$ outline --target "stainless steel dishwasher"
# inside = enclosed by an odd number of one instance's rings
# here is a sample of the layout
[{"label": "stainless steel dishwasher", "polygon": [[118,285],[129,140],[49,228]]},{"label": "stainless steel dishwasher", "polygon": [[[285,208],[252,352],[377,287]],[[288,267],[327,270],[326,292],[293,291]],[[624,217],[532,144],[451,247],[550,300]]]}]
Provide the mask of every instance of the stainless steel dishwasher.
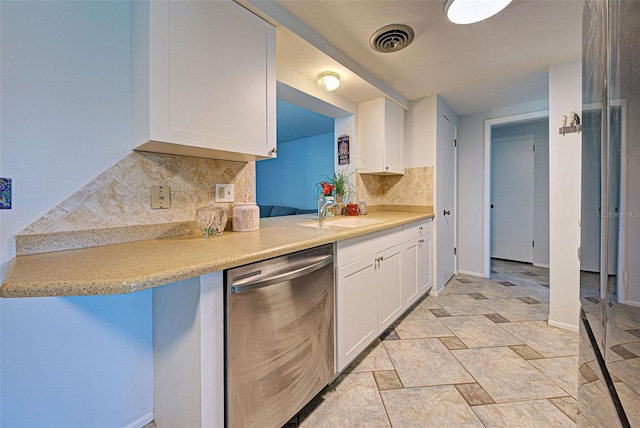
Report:
[{"label": "stainless steel dishwasher", "polygon": [[225,276],[226,295],[225,316],[226,351],[225,362],[226,425],[230,428],[250,427],[280,428],[326,385],[334,377],[334,278],[333,245],[329,244],[264,261],[228,270]]}]

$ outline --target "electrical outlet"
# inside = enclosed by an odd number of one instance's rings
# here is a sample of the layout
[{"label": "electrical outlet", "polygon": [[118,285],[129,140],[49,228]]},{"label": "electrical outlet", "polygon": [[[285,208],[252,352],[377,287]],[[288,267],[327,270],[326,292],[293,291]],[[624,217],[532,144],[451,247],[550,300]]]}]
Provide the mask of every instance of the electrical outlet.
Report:
[{"label": "electrical outlet", "polygon": [[151,209],[166,209],[171,207],[171,194],[169,186],[157,185],[153,185],[151,188]]},{"label": "electrical outlet", "polygon": [[234,184],[215,184],[215,202],[234,202]]}]

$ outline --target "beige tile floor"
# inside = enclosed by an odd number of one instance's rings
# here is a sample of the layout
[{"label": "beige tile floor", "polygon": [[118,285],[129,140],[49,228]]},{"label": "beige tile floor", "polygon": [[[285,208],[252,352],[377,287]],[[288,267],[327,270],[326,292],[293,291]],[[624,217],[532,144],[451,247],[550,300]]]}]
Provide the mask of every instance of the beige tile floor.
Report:
[{"label": "beige tile floor", "polygon": [[309,403],[287,426],[300,428],[337,427],[448,427],[574,427],[577,415],[578,334],[546,325],[549,290],[548,270],[516,262],[493,260],[493,278],[489,279],[458,275],[453,278],[439,297],[427,297],[401,319],[352,364],[347,371]]}]

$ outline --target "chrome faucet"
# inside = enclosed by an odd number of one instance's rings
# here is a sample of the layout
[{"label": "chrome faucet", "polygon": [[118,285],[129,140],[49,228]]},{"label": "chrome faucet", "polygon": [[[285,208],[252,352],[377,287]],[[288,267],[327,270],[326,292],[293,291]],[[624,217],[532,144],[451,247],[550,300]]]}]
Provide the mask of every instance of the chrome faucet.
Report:
[{"label": "chrome faucet", "polygon": [[324,220],[326,217],[326,213],[329,208],[333,206],[333,201],[327,201],[323,206],[319,208],[318,213],[318,220]]}]

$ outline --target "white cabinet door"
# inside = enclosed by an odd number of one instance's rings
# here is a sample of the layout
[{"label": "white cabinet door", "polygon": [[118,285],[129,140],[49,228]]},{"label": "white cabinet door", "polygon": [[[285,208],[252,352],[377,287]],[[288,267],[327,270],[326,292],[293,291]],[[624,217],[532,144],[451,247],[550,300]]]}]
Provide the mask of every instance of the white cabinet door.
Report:
[{"label": "white cabinet door", "polygon": [[364,165],[360,172],[378,174],[404,174],[404,168],[403,156],[404,150],[404,110],[387,99],[381,98],[365,102],[358,105],[358,116],[359,148]]},{"label": "white cabinet door", "polygon": [[428,234],[418,239],[418,269],[419,295],[421,296],[429,290],[432,286],[432,234]]},{"label": "white cabinet door", "polygon": [[385,100],[385,134],[384,149],[385,171],[391,173],[404,174],[404,158],[405,132],[405,114],[403,109],[390,101]]},{"label": "white cabinet door", "polygon": [[337,370],[341,371],[378,336],[377,317],[376,261],[374,255],[337,269],[336,299],[337,321]]},{"label": "white cabinet door", "polygon": [[237,4],[229,1],[138,1],[132,2],[132,72],[133,148],[137,150],[246,161],[275,156],[275,28]]},{"label": "white cabinet door", "polygon": [[419,265],[421,261],[420,257],[422,256],[419,239],[414,239],[402,244],[402,258],[401,281],[401,293],[403,310],[409,307],[418,299],[420,290],[419,275]]},{"label": "white cabinet door", "polygon": [[378,331],[382,332],[388,327],[400,316],[402,309],[401,282],[402,250],[402,246],[398,245],[382,252],[377,255],[377,284],[379,292],[378,307]]}]

